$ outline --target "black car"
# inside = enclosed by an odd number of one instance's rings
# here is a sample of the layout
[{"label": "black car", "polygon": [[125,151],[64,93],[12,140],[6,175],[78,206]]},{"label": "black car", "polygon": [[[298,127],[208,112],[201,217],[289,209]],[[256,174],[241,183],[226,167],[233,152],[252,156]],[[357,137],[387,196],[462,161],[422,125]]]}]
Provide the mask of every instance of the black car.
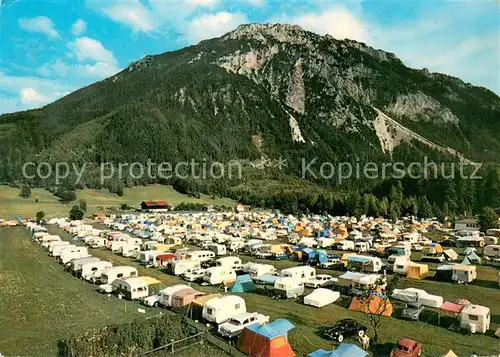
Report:
[{"label": "black car", "polygon": [[341,342],[347,337],[357,336],[361,337],[364,336],[368,329],[366,326],[359,324],[356,320],[352,319],[344,319],[337,322],[334,326],[326,328],[324,333],[326,337],[336,341]]}]

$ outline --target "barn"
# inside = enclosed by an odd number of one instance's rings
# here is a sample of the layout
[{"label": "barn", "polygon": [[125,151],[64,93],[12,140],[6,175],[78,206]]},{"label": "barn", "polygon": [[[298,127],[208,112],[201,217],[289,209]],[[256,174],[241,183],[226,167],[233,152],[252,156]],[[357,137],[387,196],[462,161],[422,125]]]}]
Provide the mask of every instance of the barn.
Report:
[{"label": "barn", "polygon": [[151,200],[149,201],[145,201],[141,202],[141,210],[145,211],[158,210],[167,210],[171,209],[172,206],[167,202],[163,200]]}]

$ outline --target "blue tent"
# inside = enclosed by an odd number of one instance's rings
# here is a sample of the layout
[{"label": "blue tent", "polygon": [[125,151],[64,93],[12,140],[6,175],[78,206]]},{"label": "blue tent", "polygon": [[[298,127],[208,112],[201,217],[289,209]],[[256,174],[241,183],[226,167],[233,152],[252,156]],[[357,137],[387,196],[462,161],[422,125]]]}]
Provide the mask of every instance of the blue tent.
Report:
[{"label": "blue tent", "polygon": [[254,278],[255,281],[260,284],[270,285],[274,285],[274,283],[281,277],[279,276],[272,275],[268,274],[267,274]]},{"label": "blue tent", "polygon": [[230,292],[247,292],[255,290],[255,286],[249,274],[245,274],[243,275],[238,275],[233,285],[230,290]]},{"label": "blue tent", "polygon": [[287,336],[289,330],[293,329],[295,327],[292,323],[285,319],[277,319],[272,322],[264,325],[257,323],[245,327],[255,333],[263,336],[269,339],[275,337],[284,335]]},{"label": "blue tent", "polygon": [[341,343],[335,350],[331,351],[324,350],[320,349],[311,353],[306,356],[308,357],[365,357],[369,354],[359,347],[353,344],[347,344]]}]

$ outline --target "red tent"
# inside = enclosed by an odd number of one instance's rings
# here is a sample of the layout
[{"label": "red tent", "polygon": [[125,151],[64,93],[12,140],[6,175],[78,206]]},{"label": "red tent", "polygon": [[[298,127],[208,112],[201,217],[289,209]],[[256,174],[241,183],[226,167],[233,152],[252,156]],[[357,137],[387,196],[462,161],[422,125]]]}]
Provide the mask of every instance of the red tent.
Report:
[{"label": "red tent", "polygon": [[239,339],[237,345],[240,351],[251,357],[295,357],[295,354],[291,348],[288,341],[287,336],[288,331],[295,327],[288,320],[282,319],[278,319],[267,325],[262,325],[258,323],[246,327]]}]

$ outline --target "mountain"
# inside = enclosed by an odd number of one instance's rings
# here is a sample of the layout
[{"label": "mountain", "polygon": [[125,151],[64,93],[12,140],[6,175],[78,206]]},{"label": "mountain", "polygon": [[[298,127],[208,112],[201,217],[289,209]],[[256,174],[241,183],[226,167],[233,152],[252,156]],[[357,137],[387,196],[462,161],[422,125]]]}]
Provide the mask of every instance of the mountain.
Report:
[{"label": "mountain", "polygon": [[[420,160],[424,155],[443,161],[497,162],[500,155],[500,98],[491,91],[465,83],[459,79],[442,74],[408,68],[395,55],[352,40],[338,40],[328,36],[321,36],[290,25],[250,24],[241,26],[226,35],[176,51],[145,57],[114,76],[81,89],[43,108],[0,116],[0,164],[0,181],[9,182],[20,179],[20,167],[24,161],[113,162],[177,162],[190,159],[227,162],[240,159],[250,170],[283,157],[288,159],[287,175],[298,177],[301,157],[333,162],[403,161]],[[269,168],[268,178],[287,179]]]}]

